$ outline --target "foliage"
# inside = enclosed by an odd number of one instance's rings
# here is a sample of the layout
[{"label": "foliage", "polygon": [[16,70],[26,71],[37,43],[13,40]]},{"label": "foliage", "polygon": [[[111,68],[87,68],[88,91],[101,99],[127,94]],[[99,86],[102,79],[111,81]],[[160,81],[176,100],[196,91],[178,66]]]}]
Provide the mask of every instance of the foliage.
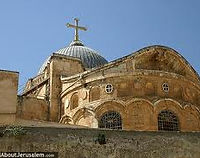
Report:
[{"label": "foliage", "polygon": [[22,127],[20,126],[8,126],[4,129],[3,134],[3,135],[12,136],[14,136],[25,135],[27,131]]}]

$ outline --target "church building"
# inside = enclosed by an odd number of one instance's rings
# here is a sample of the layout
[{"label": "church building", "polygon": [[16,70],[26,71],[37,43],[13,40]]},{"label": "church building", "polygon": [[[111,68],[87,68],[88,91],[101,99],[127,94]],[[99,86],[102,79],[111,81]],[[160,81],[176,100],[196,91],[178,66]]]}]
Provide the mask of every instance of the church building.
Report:
[{"label": "church building", "polygon": [[24,91],[18,98],[18,102],[16,110],[16,117],[31,120],[41,120],[54,122],[58,122],[64,124],[80,125],[92,128],[101,128],[144,131],[156,131],[160,130],[169,131],[200,131],[200,77],[183,56],[173,49],[165,46],[156,45],[146,47],[119,59],[109,62],[96,51],[86,46],[80,41],[78,31],[81,30],[86,31],[86,28],[79,26],[79,20],[75,18],[75,24],[67,24],[67,27],[75,28],[75,36],[73,41],[67,46],[55,52],[48,57],[41,67],[37,75],[27,81]]}]

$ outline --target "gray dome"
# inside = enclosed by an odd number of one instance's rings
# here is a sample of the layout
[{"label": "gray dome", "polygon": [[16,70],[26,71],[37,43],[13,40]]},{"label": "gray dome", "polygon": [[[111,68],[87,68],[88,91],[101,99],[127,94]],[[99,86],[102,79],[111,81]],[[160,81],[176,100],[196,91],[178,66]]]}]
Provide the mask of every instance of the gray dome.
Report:
[{"label": "gray dome", "polygon": [[[104,58],[101,56],[95,51],[90,48],[86,47],[79,41],[74,41],[67,47],[65,47],[53,53],[65,55],[67,56],[79,58],[82,62],[85,68],[91,68],[98,67],[107,63],[109,62]],[[47,65],[48,61],[49,63],[50,56],[43,64],[39,70],[38,74],[41,74],[44,70]]]}]

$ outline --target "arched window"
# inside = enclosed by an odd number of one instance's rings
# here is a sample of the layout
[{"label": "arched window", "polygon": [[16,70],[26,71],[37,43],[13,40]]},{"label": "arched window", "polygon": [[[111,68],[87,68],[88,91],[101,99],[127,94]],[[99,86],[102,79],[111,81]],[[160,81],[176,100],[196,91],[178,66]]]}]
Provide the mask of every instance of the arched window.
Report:
[{"label": "arched window", "polygon": [[90,101],[93,101],[101,99],[100,98],[100,88],[98,87],[93,87],[90,91],[90,96],[89,97]]},{"label": "arched window", "polygon": [[105,113],[101,116],[101,118],[99,122],[99,128],[103,128],[114,129],[122,129],[122,122],[121,115],[117,112],[113,111],[109,111]]},{"label": "arched window", "polygon": [[76,92],[75,94],[73,94],[70,100],[70,108],[71,110],[77,107],[78,107],[78,98],[79,100],[78,95]]},{"label": "arched window", "polygon": [[172,112],[168,110],[164,110],[160,112],[158,116],[158,130],[165,131],[178,131],[179,129],[179,124],[178,117]]}]

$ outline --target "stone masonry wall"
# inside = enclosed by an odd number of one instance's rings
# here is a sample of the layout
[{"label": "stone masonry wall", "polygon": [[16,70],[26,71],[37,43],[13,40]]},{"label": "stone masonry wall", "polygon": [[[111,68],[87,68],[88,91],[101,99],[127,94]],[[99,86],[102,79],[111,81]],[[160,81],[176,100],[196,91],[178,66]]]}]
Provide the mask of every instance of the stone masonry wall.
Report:
[{"label": "stone masonry wall", "polygon": [[54,54],[52,57],[50,64],[50,75],[49,73],[50,79],[50,96],[49,94],[50,102],[50,120],[55,122],[59,121],[60,117],[60,109],[61,105],[60,100],[60,95],[62,87],[61,86],[60,77],[63,75],[70,76],[74,74],[79,73],[83,71],[83,68],[80,62],[81,61],[73,58],[66,57],[62,57],[64,56],[58,54]]},{"label": "stone masonry wall", "polygon": [[5,70],[0,70],[0,124],[9,124],[14,122],[15,121],[15,117],[17,101],[17,97],[18,81],[18,72],[7,71]]},{"label": "stone masonry wall", "polygon": [[48,120],[49,111],[48,108],[48,103],[44,99],[40,99],[32,97],[18,96],[17,114],[17,118],[32,120]]},{"label": "stone masonry wall", "polygon": [[[59,157],[72,158],[134,158],[184,158],[200,158],[200,133],[196,132],[196,133],[167,132],[146,132],[124,131],[107,130],[91,129],[80,129],[58,128],[41,128],[26,128],[28,134],[19,136],[4,136],[0,138],[0,151],[5,152],[11,151],[16,152],[20,151],[33,152],[39,151],[54,152],[58,152]],[[99,142],[103,139],[99,135],[105,135],[105,144],[100,145]]]}]

